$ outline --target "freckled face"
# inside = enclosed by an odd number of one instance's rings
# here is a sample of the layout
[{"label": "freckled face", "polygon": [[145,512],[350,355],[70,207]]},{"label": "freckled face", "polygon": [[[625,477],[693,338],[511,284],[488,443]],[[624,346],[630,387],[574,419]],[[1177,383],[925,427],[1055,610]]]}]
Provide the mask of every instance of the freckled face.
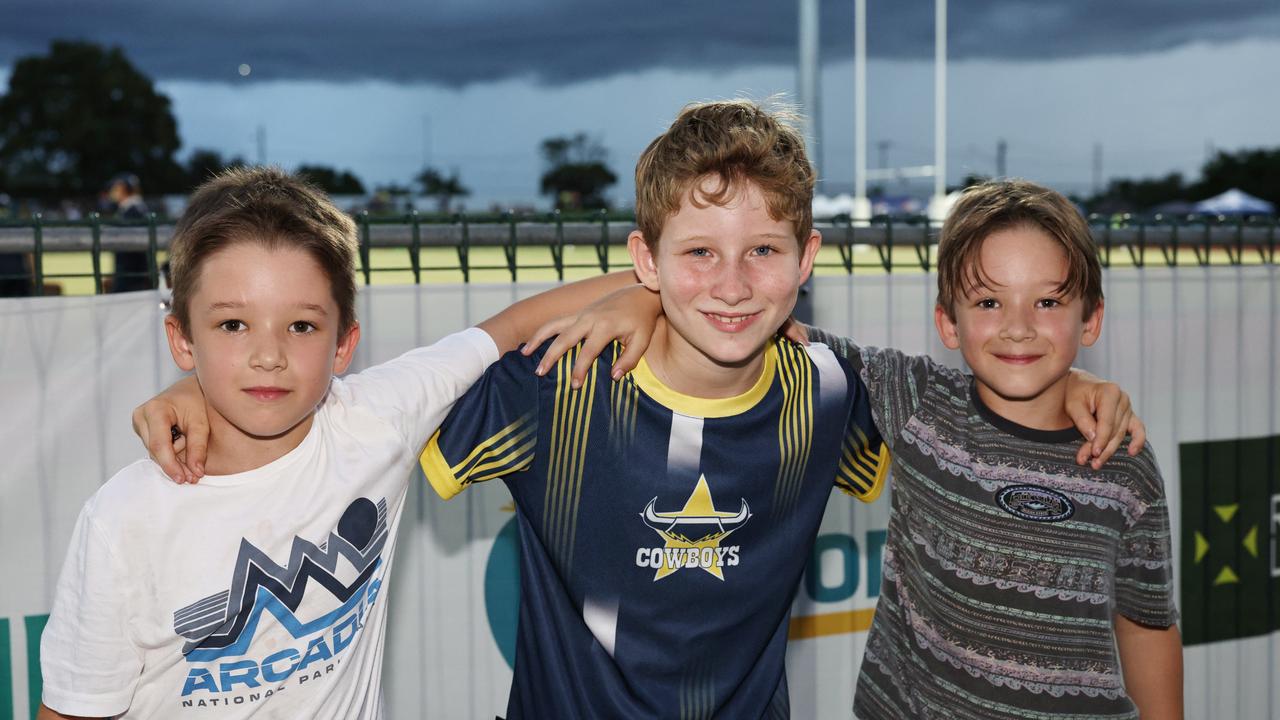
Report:
[{"label": "freckled face", "polygon": [[651,252],[637,232],[628,240],[641,280],[660,294],[667,325],[666,350],[672,361],[686,367],[733,368],[750,372],[760,370],[765,345],[793,311],[799,288],[808,277],[821,239],[815,231],[802,246],[797,242],[792,221],[771,219],[763,193],[749,182],[724,206],[710,204],[699,208],[687,194],[678,211],[665,221],[657,247]]}]

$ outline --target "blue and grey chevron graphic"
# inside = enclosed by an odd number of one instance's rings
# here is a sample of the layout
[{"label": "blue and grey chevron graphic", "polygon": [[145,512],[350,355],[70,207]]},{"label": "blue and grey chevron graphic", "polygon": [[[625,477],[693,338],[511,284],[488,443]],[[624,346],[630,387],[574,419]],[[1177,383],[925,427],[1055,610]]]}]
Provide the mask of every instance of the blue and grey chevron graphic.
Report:
[{"label": "blue and grey chevron graphic", "polygon": [[[280,566],[246,539],[242,539],[230,588],[202,599],[174,612],[174,630],[187,639],[182,651],[189,662],[204,662],[245,653],[252,641],[262,614],[269,613],[297,639],[328,627],[361,602],[368,591],[370,579],[382,565],[381,554],[388,537],[386,500],[382,499],[376,505],[369,499],[357,498],[345,510],[337,526],[320,545],[316,545],[299,537],[294,538],[287,565]],[[312,581],[325,589],[342,605],[321,617],[308,619],[298,618],[296,613]],[[335,577],[339,559],[344,557],[356,569],[358,576],[348,585]]]}]

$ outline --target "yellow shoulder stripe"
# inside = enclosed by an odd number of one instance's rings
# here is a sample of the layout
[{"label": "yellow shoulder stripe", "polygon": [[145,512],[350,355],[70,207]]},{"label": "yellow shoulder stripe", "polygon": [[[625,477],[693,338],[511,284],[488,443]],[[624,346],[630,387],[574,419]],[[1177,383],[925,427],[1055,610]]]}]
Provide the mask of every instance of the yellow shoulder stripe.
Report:
[{"label": "yellow shoulder stripe", "polygon": [[448,500],[461,492],[463,488],[463,484],[454,474],[452,469],[443,454],[439,446],[440,431],[438,429],[432,436],[420,456],[420,463],[426,478],[432,487],[442,499]]}]

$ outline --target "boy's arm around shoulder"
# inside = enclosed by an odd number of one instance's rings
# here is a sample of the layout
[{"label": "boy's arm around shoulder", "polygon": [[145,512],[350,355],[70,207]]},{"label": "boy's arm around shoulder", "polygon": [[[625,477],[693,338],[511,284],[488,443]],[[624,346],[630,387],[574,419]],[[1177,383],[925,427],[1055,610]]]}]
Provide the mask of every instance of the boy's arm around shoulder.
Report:
[{"label": "boy's arm around shoulder", "polygon": [[[867,503],[877,500],[885,487],[892,458],[891,449],[901,421],[895,415],[897,403],[885,401],[895,392],[882,386],[885,375],[896,371],[885,368],[910,358],[896,351],[881,351],[874,348],[860,348],[852,340],[838,337],[819,329],[810,329],[809,340],[826,346],[836,358],[847,384],[848,414],[836,466],[835,486],[843,492]],[[827,350],[810,346],[810,357],[821,366],[826,362],[822,359]]]},{"label": "boy's arm around shoulder", "polygon": [[[926,355],[908,355],[892,348],[859,347],[852,339],[839,337],[817,328],[810,328],[810,339],[827,345],[854,365],[871,395],[873,405],[877,410],[877,422],[891,448],[899,430],[914,411],[931,381],[950,388],[950,394],[962,397],[972,379],[968,374],[939,365]],[[1087,439],[1077,451],[1077,465],[1091,464],[1096,470],[1110,459],[1128,435],[1128,454],[1136,455],[1145,443],[1145,426],[1133,410],[1129,396],[1117,385],[1074,367],[1070,372],[1065,410],[1076,427]]]},{"label": "boy's arm around shoulder", "polygon": [[634,271],[619,271],[566,284],[519,301],[479,324],[493,339],[501,353],[516,349],[519,345],[535,335],[540,327],[558,318],[577,314],[583,307],[612,293],[637,284]]},{"label": "boy's arm around shoulder", "polygon": [[390,424],[400,434],[402,441],[416,453],[440,424],[453,405],[499,357],[499,351],[488,334],[478,328],[470,328],[449,335],[430,345],[413,349],[391,360],[336,380],[331,385],[333,400],[346,408],[357,408]]},{"label": "boy's arm around shoulder", "polygon": [[1127,453],[1134,457],[1144,448],[1146,433],[1145,425],[1134,411],[1128,394],[1115,383],[1101,379],[1084,370],[1072,367],[1068,375],[1065,410],[1075,426],[1088,441],[1082,444],[1077,453],[1076,461],[1080,466],[1088,463],[1095,469],[1099,469],[1120,447],[1128,437]]},{"label": "boy's arm around shoulder", "polygon": [[809,337],[812,342],[825,344],[839,357],[849,363],[853,377],[864,387],[875,425],[887,446],[893,450],[901,429],[918,408],[932,376],[942,368],[926,355],[910,355],[894,349],[860,346],[852,339],[839,336],[817,328],[810,328]]},{"label": "boy's arm around shoulder", "polygon": [[[524,471],[532,464],[537,441],[539,387],[544,380],[532,372],[543,355],[541,349],[528,357],[518,352],[508,352],[486,370],[479,380],[463,394],[428,441],[420,454],[420,462],[424,473],[434,490],[445,500],[458,494],[468,485]],[[573,359],[570,353],[560,363],[572,363]]]},{"label": "boy's arm around shoulder", "polygon": [[[634,272],[625,271],[582,280],[549,290],[519,302],[481,323],[479,327],[498,348],[493,357],[511,349],[541,326],[537,333],[545,338],[550,321],[563,315],[576,313],[593,300],[614,298],[613,306],[607,303],[594,311],[589,307],[577,316],[579,321],[586,320],[585,326],[569,329],[596,346],[596,354],[609,340],[618,339],[628,343],[630,367],[634,365],[647,343],[660,308],[656,295],[635,284]],[[195,482],[202,477],[209,431],[204,397],[194,376],[188,376],[133,410],[133,427],[153,458],[175,482]],[[585,366],[585,355],[580,355],[579,366]],[[615,310],[619,302],[627,311]],[[409,436],[422,433],[410,430]]]}]

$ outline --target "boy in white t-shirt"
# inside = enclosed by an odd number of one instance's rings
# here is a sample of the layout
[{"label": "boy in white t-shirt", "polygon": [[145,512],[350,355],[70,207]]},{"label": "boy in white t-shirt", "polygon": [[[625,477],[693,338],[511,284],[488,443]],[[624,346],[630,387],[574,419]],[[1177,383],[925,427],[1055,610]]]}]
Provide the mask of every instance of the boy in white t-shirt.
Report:
[{"label": "boy in white t-shirt", "polygon": [[[625,273],[585,281],[524,301],[480,325],[350,377],[337,379],[351,361],[360,333],[354,312],[355,225],[316,188],[275,168],[231,170],[200,187],[176,228],[171,250],[173,305],[165,324],[173,357],[182,370],[194,371],[205,397],[210,431],[205,476],[198,486],[176,485],[154,461],[140,460],[117,473],[86,503],[75,529],[42,642],[43,718],[74,716],[176,717],[216,709],[221,718],[245,717],[260,711],[298,718],[380,718],[380,679],[386,617],[385,587],[410,474],[426,441],[456,400],[492,362],[543,323],[631,282]],[[656,317],[658,302],[639,289],[627,299],[640,319]]]}]

